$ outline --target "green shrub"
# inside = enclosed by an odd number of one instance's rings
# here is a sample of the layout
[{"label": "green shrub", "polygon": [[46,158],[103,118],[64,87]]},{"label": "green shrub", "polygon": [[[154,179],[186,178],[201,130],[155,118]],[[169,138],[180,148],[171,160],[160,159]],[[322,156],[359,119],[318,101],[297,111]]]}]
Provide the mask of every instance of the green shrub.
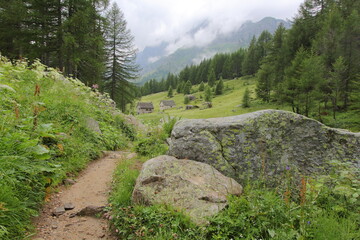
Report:
[{"label": "green shrub", "polygon": [[135,151],[142,156],[153,157],[160,155],[162,155],[166,153],[168,147],[165,143],[167,136],[163,131],[159,129],[155,129],[154,131],[147,134],[146,136],[138,137],[139,140],[136,143],[135,147]]},{"label": "green shrub", "polygon": [[172,130],[176,122],[180,120],[182,118],[180,117],[171,117],[169,116],[165,119],[164,117],[163,129],[165,133],[169,138],[171,135]]}]

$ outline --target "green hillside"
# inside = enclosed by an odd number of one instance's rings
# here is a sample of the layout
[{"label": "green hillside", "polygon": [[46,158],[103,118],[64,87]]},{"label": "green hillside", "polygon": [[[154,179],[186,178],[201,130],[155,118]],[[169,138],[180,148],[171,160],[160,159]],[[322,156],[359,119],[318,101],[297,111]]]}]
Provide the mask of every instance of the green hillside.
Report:
[{"label": "green hillside", "polygon": [[[184,93],[176,94],[171,99],[175,101],[176,107],[172,109],[161,111],[159,105],[161,100],[170,100],[167,96],[167,92],[162,92],[142,97],[140,101],[145,102],[152,102],[155,108],[154,112],[150,114],[142,114],[137,117],[146,121],[158,120],[167,114],[178,117],[185,118],[208,118],[238,115],[259,110],[272,108],[273,109],[281,109],[290,110],[290,108],[285,106],[280,106],[269,103],[263,103],[260,101],[255,99],[255,78],[243,77],[237,79],[229,80],[224,83],[225,87],[224,92],[222,95],[215,96],[212,100],[213,107],[205,109],[204,104],[204,92],[198,92],[198,85],[192,87],[192,91],[197,91],[193,93],[197,99],[187,104],[184,104]],[[251,91],[251,99],[250,108],[245,108],[241,107],[243,97],[246,87]],[[196,105],[200,107],[197,109],[185,110],[185,105]]]},{"label": "green hillside", "polygon": [[[36,214],[53,187],[69,176],[75,176],[77,172],[85,167],[88,162],[99,157],[102,150],[111,150],[121,148],[127,145],[128,137],[132,137],[132,130],[124,122],[121,114],[109,105],[113,102],[108,97],[92,90],[78,80],[64,77],[54,69],[48,68],[38,62],[28,65],[28,63],[19,61],[14,65],[5,58],[0,58],[0,184],[0,239],[25,239],[25,234],[30,234],[32,230],[30,221]],[[101,133],[92,126],[94,122],[98,122]]]},{"label": "green hillside", "polygon": [[[221,117],[232,116],[265,109],[278,109],[292,111],[291,107],[288,105],[280,105],[275,102],[266,103],[256,98],[255,90],[256,86],[256,78],[247,76],[231,80],[225,80],[224,85],[225,85],[224,94],[216,96],[213,92],[212,106],[214,107],[205,109],[204,104],[204,92],[199,92],[198,90],[199,84],[192,87],[193,96],[194,94],[197,99],[187,104],[184,104],[184,94],[175,93],[173,98],[167,98],[167,92],[162,92],[141,97],[140,102],[152,102],[155,109],[153,113],[149,114],[141,114],[136,117],[148,123],[158,124],[160,119],[165,117],[168,115],[183,118],[195,119]],[[329,126],[346,129],[356,132],[360,132],[360,121],[356,108],[348,111],[339,113],[335,121],[330,114],[321,116],[321,119],[314,113],[311,117],[320,121]],[[174,100],[176,104],[176,108],[160,111],[159,105],[161,100],[168,100],[170,99]],[[241,107],[244,94],[246,87],[251,91],[251,99],[249,108],[245,108]],[[199,108],[189,110],[185,110],[185,105],[197,105]]]}]

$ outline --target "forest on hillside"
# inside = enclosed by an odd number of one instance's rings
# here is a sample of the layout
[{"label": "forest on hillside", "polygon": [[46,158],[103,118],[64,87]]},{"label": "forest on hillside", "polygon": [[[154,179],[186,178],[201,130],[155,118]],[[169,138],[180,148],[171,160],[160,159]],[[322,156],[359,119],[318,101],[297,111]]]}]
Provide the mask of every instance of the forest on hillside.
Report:
[{"label": "forest on hillside", "polygon": [[64,75],[74,77],[79,79],[88,86],[108,92],[118,105],[120,109],[124,110],[127,103],[133,100],[135,87],[128,81],[137,77],[137,68],[135,62],[136,50],[133,44],[133,39],[122,12],[115,3],[109,8],[110,0],[50,0],[46,1],[32,0],[12,0],[8,1],[0,1],[0,54],[9,58],[14,62],[19,59],[28,59],[31,63],[38,59],[44,64],[62,71]]},{"label": "forest on hillside", "polygon": [[266,102],[275,102],[281,104],[289,104],[294,112],[306,115],[316,115],[321,119],[322,114],[331,114],[335,120],[337,112],[352,109],[360,109],[360,38],[360,2],[348,0],[306,0],[300,7],[297,15],[293,20],[293,26],[287,31],[281,24],[273,35],[265,31],[257,38],[253,38],[248,49],[240,49],[233,53],[217,54],[213,58],[204,60],[198,65],[187,66],[178,74],[169,73],[167,78],[158,81],[154,79],[146,83],[140,89],[141,94],[143,95],[176,89],[178,93],[188,94],[190,85],[206,83],[216,91],[217,80],[235,78],[247,75],[254,75],[257,79],[256,96]]}]

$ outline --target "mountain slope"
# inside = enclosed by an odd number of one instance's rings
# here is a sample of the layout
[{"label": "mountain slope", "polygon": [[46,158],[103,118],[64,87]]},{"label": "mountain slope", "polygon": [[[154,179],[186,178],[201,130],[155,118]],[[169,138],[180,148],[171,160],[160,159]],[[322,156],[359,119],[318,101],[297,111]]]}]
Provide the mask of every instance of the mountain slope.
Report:
[{"label": "mountain slope", "polygon": [[[169,53],[170,49],[179,44],[181,44],[181,39],[171,43],[167,42],[163,42],[156,46],[147,47],[137,55],[137,62],[143,69],[141,73],[142,76],[139,81],[139,85],[151,79],[160,79],[166,76],[169,72],[176,73],[182,69],[187,65],[196,64],[205,58],[209,58],[220,52],[232,52],[242,47],[247,47],[249,44],[253,36],[258,37],[262,31],[266,30],[273,34],[279,25],[282,24],[287,28],[291,26],[290,22],[269,17],[267,17],[256,23],[249,21],[245,22],[236,30],[226,34],[220,33],[220,28],[217,32],[214,40],[204,46],[192,46],[184,45],[173,52]],[[186,35],[187,38],[192,39],[195,43],[196,35],[206,30],[209,25],[209,21],[205,21],[189,31]]]}]

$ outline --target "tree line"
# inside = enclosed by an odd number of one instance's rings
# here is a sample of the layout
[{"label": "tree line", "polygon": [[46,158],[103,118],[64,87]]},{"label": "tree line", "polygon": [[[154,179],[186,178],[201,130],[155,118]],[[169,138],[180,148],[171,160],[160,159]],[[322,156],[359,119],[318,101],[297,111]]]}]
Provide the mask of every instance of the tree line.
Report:
[{"label": "tree line", "polygon": [[350,107],[354,109],[360,109],[360,37],[360,2],[349,0],[305,0],[301,5],[290,29],[286,29],[280,24],[274,34],[264,31],[258,38],[254,37],[247,49],[240,49],[233,53],[226,53],[216,54],[213,58],[203,60],[200,64],[185,67],[179,74],[170,74],[160,81],[152,80],[140,88],[140,94],[145,95],[162,91],[166,91],[170,88],[175,89],[179,92],[184,92],[188,85],[207,83],[212,87],[221,78],[227,79],[236,78],[246,75],[254,75],[257,79],[256,96],[266,102],[274,102],[290,104],[294,112],[306,115],[318,115],[321,119],[321,114],[327,110],[331,109],[334,120],[338,111],[345,111]]},{"label": "tree line", "polygon": [[39,59],[46,65],[57,68],[67,76],[72,76],[78,78],[87,85],[109,93],[121,109],[125,111],[125,106],[135,98],[135,87],[128,81],[135,78],[138,70],[134,63],[135,53],[132,36],[127,28],[123,14],[115,3],[108,10],[109,0],[11,0],[5,1],[1,0],[0,5],[0,50],[1,54],[13,60],[25,58],[31,61]]}]

